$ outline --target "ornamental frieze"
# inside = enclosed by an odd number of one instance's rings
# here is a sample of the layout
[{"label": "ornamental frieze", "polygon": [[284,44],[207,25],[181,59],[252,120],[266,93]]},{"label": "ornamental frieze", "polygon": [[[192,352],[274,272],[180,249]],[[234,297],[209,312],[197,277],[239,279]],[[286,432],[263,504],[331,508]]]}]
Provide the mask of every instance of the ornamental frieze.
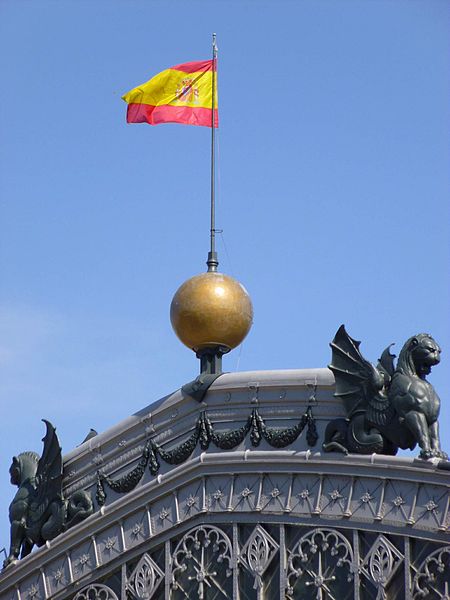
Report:
[{"label": "ornamental frieze", "polygon": [[151,475],[156,476],[161,468],[160,459],[171,465],[179,465],[186,461],[192,454],[198,445],[203,450],[207,450],[211,444],[222,450],[232,450],[241,444],[248,434],[253,447],[258,447],[263,439],[271,446],[275,448],[283,448],[293,444],[306,427],[306,438],[308,445],[312,447],[316,445],[318,436],[314,418],[311,406],[308,407],[298,423],[292,427],[284,428],[269,428],[255,407],[244,424],[236,429],[225,431],[216,431],[214,426],[205,411],[201,412],[197,420],[193,433],[175,448],[166,449],[152,439],[147,442],[143,450],[138,465],[118,479],[114,480],[102,471],[97,472],[97,487],[96,498],[99,506],[103,506],[107,496],[106,487],[110,488],[117,493],[126,493],[134,489],[141,480],[148,466]]}]

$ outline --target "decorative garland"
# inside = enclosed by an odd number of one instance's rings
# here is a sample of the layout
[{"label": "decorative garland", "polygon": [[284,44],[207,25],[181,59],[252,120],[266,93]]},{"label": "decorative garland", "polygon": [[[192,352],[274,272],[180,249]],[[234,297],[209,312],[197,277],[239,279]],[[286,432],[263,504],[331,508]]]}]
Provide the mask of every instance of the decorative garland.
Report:
[{"label": "decorative garland", "polygon": [[309,406],[296,426],[283,429],[267,427],[263,419],[255,407],[244,426],[227,432],[216,432],[205,411],[201,412],[195,426],[193,433],[180,445],[170,450],[166,450],[152,440],[147,441],[141,457],[136,467],[121,478],[114,480],[100,471],[97,472],[97,487],[96,498],[99,506],[103,506],[106,499],[105,484],[116,493],[126,493],[134,489],[142,478],[148,465],[151,474],[156,476],[160,469],[159,458],[168,464],[175,465],[181,464],[189,458],[199,443],[202,450],[207,450],[212,442],[218,449],[227,450],[233,449],[243,442],[249,432],[252,445],[258,447],[263,439],[271,446],[275,448],[283,448],[293,443],[307,426],[306,440],[309,446],[313,447],[317,443],[318,435],[311,407]]}]

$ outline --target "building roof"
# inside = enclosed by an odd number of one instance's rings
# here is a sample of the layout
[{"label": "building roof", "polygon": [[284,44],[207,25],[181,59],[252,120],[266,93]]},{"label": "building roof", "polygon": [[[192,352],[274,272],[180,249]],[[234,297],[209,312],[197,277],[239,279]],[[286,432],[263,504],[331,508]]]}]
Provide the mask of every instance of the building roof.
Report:
[{"label": "building roof", "polygon": [[[211,386],[201,403],[178,389],[66,454],[64,458],[64,495],[68,499],[81,489],[89,492],[94,500],[95,512],[83,522],[63,533],[3,572],[0,578],[0,600],[23,600],[35,580],[44,598],[57,598],[106,572],[125,558],[137,555],[146,544],[156,544],[187,529],[197,522],[291,523],[317,527],[331,524],[345,530],[361,529],[448,543],[449,515],[449,473],[438,468],[436,461],[423,461],[412,456],[350,455],[323,452],[321,445],[325,428],[330,419],[345,416],[340,400],[334,397],[334,379],[328,368],[278,371],[257,371],[222,374]],[[64,572],[64,586],[54,575]]]}]

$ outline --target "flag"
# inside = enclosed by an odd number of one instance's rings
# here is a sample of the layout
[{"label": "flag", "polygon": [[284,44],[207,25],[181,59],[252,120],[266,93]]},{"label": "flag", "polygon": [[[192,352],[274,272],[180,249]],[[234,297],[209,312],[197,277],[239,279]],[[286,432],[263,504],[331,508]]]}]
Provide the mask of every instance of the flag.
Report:
[{"label": "flag", "polygon": [[[179,123],[211,127],[212,123],[212,96],[213,74],[216,70],[216,60],[206,60],[186,63],[174,66],[161,72],[148,81],[125,94],[122,98],[128,104],[127,123],[140,123],[144,122],[154,125],[161,123]],[[217,92],[217,77],[214,77],[214,127],[218,127]]]}]

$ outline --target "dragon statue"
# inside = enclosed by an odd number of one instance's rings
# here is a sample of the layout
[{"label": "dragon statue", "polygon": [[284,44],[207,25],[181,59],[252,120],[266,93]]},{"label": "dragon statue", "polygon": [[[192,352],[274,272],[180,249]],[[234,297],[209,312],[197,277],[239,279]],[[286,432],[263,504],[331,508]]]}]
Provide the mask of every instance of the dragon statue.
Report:
[{"label": "dragon statue", "polygon": [[343,401],[347,414],[347,418],[334,419],[327,425],[323,447],[324,451],[338,451],[348,453],[370,454],[374,453],[395,455],[399,449],[414,449],[418,443],[421,450],[419,457],[423,459],[435,458],[448,459],[447,453],[443,452],[440,445],[438,419],[440,408],[440,400],[433,387],[425,378],[440,361],[441,348],[429,334],[421,333],[408,339],[401,350],[396,367],[389,346],[383,353],[376,366],[365,359],[359,351],[360,342],[351,338],[342,324],[330,345],[332,349],[332,361],[329,367],[335,376],[336,386],[335,396]]},{"label": "dragon statue", "polygon": [[75,524],[92,514],[93,506],[90,496],[84,491],[75,492],[68,500],[64,498],[62,489],[63,469],[61,450],[55,429],[50,422],[43,420],[46,425],[46,434],[43,439],[44,445],[42,457],[34,452],[25,452],[13,457],[10,469],[11,483],[19,488],[9,508],[9,514],[11,526],[11,539],[10,552],[3,565],[4,569],[18,560],[20,553],[22,558],[30,553],[34,545],[41,546]]}]

